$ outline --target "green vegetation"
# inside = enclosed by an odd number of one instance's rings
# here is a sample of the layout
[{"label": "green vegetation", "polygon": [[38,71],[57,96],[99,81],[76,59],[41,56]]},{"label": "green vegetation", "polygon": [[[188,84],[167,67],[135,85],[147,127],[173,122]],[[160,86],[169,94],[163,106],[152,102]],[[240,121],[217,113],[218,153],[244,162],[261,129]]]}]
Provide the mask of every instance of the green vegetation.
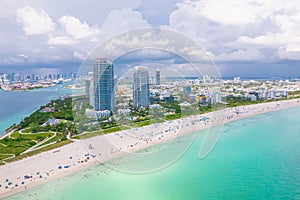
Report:
[{"label": "green vegetation", "polygon": [[292,91],[294,92],[289,92],[289,95],[293,96],[297,95],[296,96],[300,95],[300,91]]},{"label": "green vegetation", "polygon": [[[35,152],[37,153],[46,150],[50,148],[54,148],[72,142],[67,139],[67,134],[75,134],[76,130],[73,122],[72,107],[72,98],[61,99],[53,100],[45,106],[40,107],[40,109],[34,112],[29,116],[25,118],[17,125],[13,126],[6,130],[10,131],[14,130],[14,132],[8,136],[0,140],[0,162],[12,160],[11,156],[16,156],[12,159],[18,159],[24,157],[22,153],[31,148],[33,150],[25,154],[29,156],[31,152]],[[41,143],[38,145],[36,144]]]},{"label": "green vegetation", "polygon": [[32,156],[40,153],[46,151],[54,149],[65,145],[68,144],[72,143],[73,142],[69,140],[65,140],[67,141],[64,141],[50,145],[36,150],[31,151],[27,153],[22,154],[12,158],[6,159],[5,162],[12,162],[23,159],[24,158]]},{"label": "green vegetation", "polygon": [[14,155],[8,154],[0,154],[0,160],[2,160],[10,157]]},{"label": "green vegetation", "polygon": [[56,136],[39,145],[40,146],[36,146],[39,147],[44,146],[49,144],[59,142],[66,141],[67,139],[66,135],[62,133],[58,132],[57,134],[56,132]]},{"label": "green vegetation", "polygon": [[[15,132],[9,137],[7,137],[0,140],[0,151],[2,156],[7,154],[11,156],[12,155],[18,156],[19,155],[26,150],[47,138],[53,136],[53,133],[48,133],[28,134],[20,134],[19,132]],[[0,159],[3,160],[4,158]]]},{"label": "green vegetation", "polygon": [[178,101],[169,102],[163,101],[162,101],[158,104],[160,105],[167,110],[164,111],[169,112],[175,112],[177,114],[181,113],[181,108]]},{"label": "green vegetation", "polygon": [[33,134],[21,134],[18,132],[13,132],[15,133],[11,134],[10,138],[16,140],[21,139],[37,141],[41,141],[45,139],[46,138],[53,136],[54,134],[50,132],[46,132],[42,133],[44,132]]},{"label": "green vegetation", "polygon": [[24,129],[23,128],[22,133],[31,133],[32,132],[32,128],[26,128],[28,129]]},{"label": "green vegetation", "polygon": [[105,134],[102,132],[104,131],[98,130],[100,131],[86,132],[85,132],[79,135],[73,136],[72,135],[72,139],[85,139],[101,135]]},{"label": "green vegetation", "polygon": [[85,132],[81,134],[73,136],[72,135],[72,139],[85,139],[101,135],[110,133],[123,130],[127,130],[131,128],[132,127],[124,126],[115,126],[117,127],[113,127],[108,129],[100,130],[89,132]]},{"label": "green vegetation", "polygon": [[275,99],[269,100],[261,100],[251,101],[250,99],[243,97],[226,97],[225,100],[227,104],[226,106],[229,107],[233,107],[249,105],[263,103],[270,102],[279,101],[291,99],[293,98],[290,98]]},{"label": "green vegetation", "polygon": [[300,91],[296,91],[292,92],[289,92],[289,97],[292,98],[300,98]]},{"label": "green vegetation", "polygon": [[[251,101],[250,99],[241,97],[227,97],[222,100],[227,104],[214,104],[208,103],[204,105],[199,103],[192,103],[188,106],[180,106],[179,101],[162,101],[156,103],[162,106],[154,109],[146,108],[136,108],[129,104],[131,113],[123,116],[118,119],[118,115],[113,117],[119,120],[116,120],[111,117],[107,117],[99,119],[88,118],[84,111],[88,108],[91,108],[89,104],[88,99],[82,96],[74,98],[72,103],[72,98],[69,98],[53,100],[49,103],[22,120],[19,125],[14,125],[6,130],[14,132],[11,135],[0,140],[0,165],[6,162],[11,162],[17,160],[71,143],[67,136],[69,135],[72,139],[83,139],[123,130],[129,129],[133,127],[140,127],[156,123],[160,123],[168,120],[172,120],[197,114],[201,114],[210,112],[228,107],[233,107],[267,102],[281,100],[286,100],[284,99]],[[300,97],[300,90],[289,94],[293,98]],[[30,147],[32,150],[25,153]]]},{"label": "green vegetation", "polygon": [[[61,99],[53,100],[48,104],[46,106],[42,106],[41,108],[22,120],[19,125],[15,126],[18,130],[26,128],[32,128],[32,132],[41,130],[34,130],[38,127],[40,128],[42,124],[46,122],[49,119],[61,119],[73,121],[72,106],[72,98],[67,98],[63,100]],[[46,108],[53,108],[55,112],[43,112],[43,108],[44,110]],[[47,132],[48,131],[46,126],[45,128]]]},{"label": "green vegetation", "polygon": [[261,101],[251,101],[251,99],[243,97],[237,97],[231,96],[233,97],[226,97],[225,100],[226,104],[227,102],[227,107],[234,107],[244,105],[248,105],[253,104],[253,102],[259,103]]},{"label": "green vegetation", "polygon": [[108,129],[103,130],[104,135],[105,134],[109,133],[123,130],[127,130],[131,128],[123,126],[122,126],[118,126],[116,127],[112,127]]},{"label": "green vegetation", "polygon": [[132,127],[140,127],[152,124],[152,122],[148,119],[149,120],[145,120],[137,122],[132,124]]},{"label": "green vegetation", "polygon": [[167,114],[166,116],[166,120],[172,120],[181,118],[181,114]]}]

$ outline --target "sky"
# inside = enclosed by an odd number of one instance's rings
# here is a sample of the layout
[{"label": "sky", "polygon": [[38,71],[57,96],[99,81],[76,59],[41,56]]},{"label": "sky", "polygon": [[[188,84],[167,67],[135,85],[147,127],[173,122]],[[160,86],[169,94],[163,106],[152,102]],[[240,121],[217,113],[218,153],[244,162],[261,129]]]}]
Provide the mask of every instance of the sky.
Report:
[{"label": "sky", "polygon": [[157,27],[176,31],[194,40],[200,47],[204,49],[220,71],[222,76],[267,77],[271,76],[300,77],[300,1],[296,0],[232,0],[228,1],[220,0],[115,0],[108,1],[104,0],[66,0],[62,1],[56,0],[0,0],[0,73],[9,71],[20,70],[24,71],[39,68],[59,68],[63,71],[76,71],[81,64],[97,45],[121,33],[141,28]]}]

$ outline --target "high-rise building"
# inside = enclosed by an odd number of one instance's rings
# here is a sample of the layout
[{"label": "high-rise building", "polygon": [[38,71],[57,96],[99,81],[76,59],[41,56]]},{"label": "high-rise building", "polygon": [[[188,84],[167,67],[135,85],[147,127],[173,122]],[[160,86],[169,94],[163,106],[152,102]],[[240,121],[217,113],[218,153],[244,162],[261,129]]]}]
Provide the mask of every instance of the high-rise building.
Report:
[{"label": "high-rise building", "polygon": [[234,77],[233,82],[236,83],[240,83],[240,77]]},{"label": "high-rise building", "polygon": [[35,74],[31,74],[30,77],[30,81],[34,82],[36,79],[36,78]]},{"label": "high-rise building", "polygon": [[88,99],[90,98],[90,90],[91,80],[86,80],[85,83],[85,94]]},{"label": "high-rise building", "polygon": [[148,107],[150,103],[150,90],[149,77],[148,68],[144,66],[137,66],[136,68],[135,66],[135,71],[133,75],[133,105],[137,107]]},{"label": "high-rise building", "polygon": [[160,77],[160,72],[157,68],[156,73],[156,85],[160,85],[161,84]]},{"label": "high-rise building", "polygon": [[191,86],[185,86],[183,89],[183,94],[184,98],[188,97],[186,96],[192,93],[192,89]]},{"label": "high-rise building", "polygon": [[[89,105],[94,106],[94,91],[93,76],[93,72],[88,72],[87,82],[88,80],[89,82],[90,83],[86,83],[86,87],[88,87],[90,88],[86,88],[86,96],[89,98]],[[88,91],[89,93],[88,95],[87,93]]]},{"label": "high-rise building", "polygon": [[105,59],[99,58],[98,58],[94,61],[93,66],[93,74],[94,96],[94,109],[97,111],[102,111],[106,110],[110,111],[114,109],[114,72],[112,63]]}]

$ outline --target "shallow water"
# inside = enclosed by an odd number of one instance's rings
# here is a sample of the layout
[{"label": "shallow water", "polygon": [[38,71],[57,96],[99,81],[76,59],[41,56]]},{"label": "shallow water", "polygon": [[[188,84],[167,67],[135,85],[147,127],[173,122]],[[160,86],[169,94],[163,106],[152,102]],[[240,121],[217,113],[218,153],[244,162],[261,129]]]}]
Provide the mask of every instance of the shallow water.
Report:
[{"label": "shallow water", "polygon": [[[169,199],[173,200],[186,199],[300,199],[300,107],[259,115],[229,123],[225,125],[221,136],[213,151],[204,159],[200,160],[197,155],[204,135],[203,131],[198,133],[196,139],[182,157],[170,166],[152,173],[140,174],[131,174],[119,172],[100,165],[43,185],[6,199],[62,199],[66,200],[87,199],[102,199],[106,200],[115,199],[129,200],[138,199],[148,200],[159,199]],[[141,161],[140,166],[147,162]],[[181,142],[186,141],[181,138]],[[126,160],[126,156],[121,159]]]}]

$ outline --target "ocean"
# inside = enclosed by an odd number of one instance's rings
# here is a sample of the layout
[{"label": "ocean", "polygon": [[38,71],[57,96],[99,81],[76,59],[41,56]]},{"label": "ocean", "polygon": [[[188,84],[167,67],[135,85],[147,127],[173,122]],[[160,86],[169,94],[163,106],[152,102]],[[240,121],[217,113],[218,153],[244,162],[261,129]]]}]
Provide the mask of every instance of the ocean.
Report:
[{"label": "ocean", "polygon": [[[255,200],[264,199],[300,199],[300,107],[297,107],[259,115],[225,124],[220,139],[211,153],[205,159],[199,159],[198,154],[206,131],[198,132],[194,141],[185,153],[172,165],[152,173],[137,174],[125,173],[111,169],[102,164],[76,173],[7,198],[11,200],[34,200],[38,199],[61,200],[80,200],[84,199],[111,200],[178,200],[189,199],[193,200],[212,199],[251,199]],[[184,138],[179,138],[177,142],[185,142]],[[120,159],[126,160],[126,156]],[[171,145],[179,144],[175,142]],[[158,144],[155,148],[160,148]],[[141,165],[145,164],[141,161]]]},{"label": "ocean", "polygon": [[61,95],[72,94],[72,90],[64,88],[65,85],[71,84],[70,82],[52,87],[44,88],[26,91],[4,91],[0,89],[0,135],[4,133],[7,128],[14,124],[18,124],[23,118],[28,116],[28,115],[36,110],[41,106],[46,104],[52,100],[60,96]]}]

